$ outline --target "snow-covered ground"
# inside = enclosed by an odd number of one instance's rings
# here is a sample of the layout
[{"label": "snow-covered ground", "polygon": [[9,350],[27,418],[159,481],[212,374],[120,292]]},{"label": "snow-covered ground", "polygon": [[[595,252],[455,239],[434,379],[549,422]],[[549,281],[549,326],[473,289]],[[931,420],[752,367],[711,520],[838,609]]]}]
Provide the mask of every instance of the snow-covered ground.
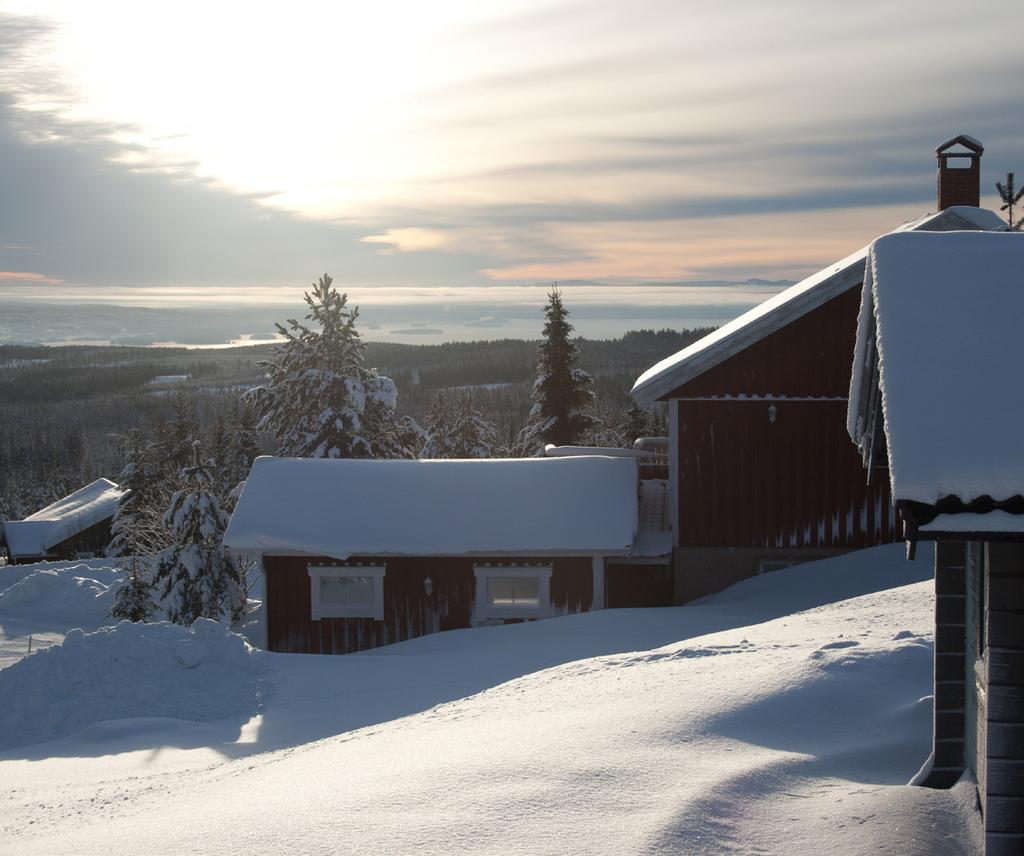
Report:
[{"label": "snow-covered ground", "polygon": [[0,566],[0,669],[26,656],[29,652],[60,643],[68,629],[75,628],[94,630],[109,621],[109,612],[120,575],[117,560],[91,559],[87,560]]},{"label": "snow-covered ground", "polygon": [[[52,728],[64,738],[30,745],[16,723],[7,726],[0,770],[6,793],[0,819],[0,851],[6,854],[233,853],[408,853],[969,854],[976,821],[969,787],[943,792],[905,786],[930,750],[932,607],[929,550],[907,564],[898,545],[764,575],[685,608],[613,610],[519,625],[448,632],[345,658],[255,653],[218,627],[105,630],[95,636],[72,634],[63,645],[0,671],[0,706],[19,705],[23,696],[60,694],[69,665],[95,648],[110,673],[103,680],[75,681],[74,726]],[[166,708],[174,692],[191,698],[202,687],[216,687],[221,720],[188,722]],[[140,687],[119,720],[107,700],[117,684]],[[138,633],[152,635],[153,657],[139,653]]]}]

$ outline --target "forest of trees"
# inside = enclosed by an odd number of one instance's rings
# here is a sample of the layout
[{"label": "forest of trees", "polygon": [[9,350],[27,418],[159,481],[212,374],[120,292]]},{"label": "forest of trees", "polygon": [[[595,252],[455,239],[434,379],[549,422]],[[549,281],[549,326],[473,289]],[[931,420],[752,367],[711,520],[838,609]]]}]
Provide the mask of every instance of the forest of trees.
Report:
[{"label": "forest of trees", "polygon": [[[134,430],[151,438],[184,407],[193,415],[204,448],[211,449],[243,392],[264,383],[266,370],[258,364],[270,358],[270,345],[218,350],[192,350],[161,348],[0,346],[0,519],[19,519],[101,476],[117,481],[124,466],[127,437]],[[393,380],[397,391],[395,418],[411,417],[426,431],[431,407],[438,395],[464,399],[481,420],[494,428],[490,454],[506,454],[529,419],[538,360],[538,341],[501,340],[420,345],[365,342],[361,365]],[[614,340],[572,339],[578,350],[575,366],[591,375],[594,400],[590,410],[596,421],[589,441],[609,443],[638,420],[627,392],[638,375],[649,366],[707,334],[711,328],[688,330],[636,330]],[[278,450],[269,434],[259,431],[254,440],[260,453],[270,454]],[[657,433],[664,415],[656,412],[644,416],[651,431]],[[163,385],[158,379],[176,376],[181,380]],[[538,306],[538,335],[543,320]]]}]

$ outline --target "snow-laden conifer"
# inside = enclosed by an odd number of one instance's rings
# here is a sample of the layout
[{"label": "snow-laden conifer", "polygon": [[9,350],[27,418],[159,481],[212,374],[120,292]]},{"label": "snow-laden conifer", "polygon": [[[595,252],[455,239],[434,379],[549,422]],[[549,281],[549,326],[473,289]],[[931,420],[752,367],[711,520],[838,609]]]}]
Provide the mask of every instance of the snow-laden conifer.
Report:
[{"label": "snow-laden conifer", "polygon": [[119,485],[123,491],[116,507],[111,526],[112,539],[105,552],[111,557],[148,556],[166,545],[166,531],[162,518],[164,496],[160,463],[155,458],[155,450],[144,442],[139,431],[133,429],[125,436],[124,449],[125,463],[119,478]]},{"label": "snow-laden conifer", "polygon": [[496,440],[495,426],[484,419],[474,407],[472,397],[465,395],[451,397],[438,393],[433,400],[427,419],[428,440],[420,453],[421,458],[444,459],[491,458]]},{"label": "snow-laden conifer", "polygon": [[532,390],[533,405],[531,409],[529,422],[517,439],[516,445],[520,455],[542,454],[545,444],[571,445],[577,442],[592,424],[592,417],[584,412],[593,402],[594,395],[590,388],[592,380],[589,374],[573,366],[579,351],[570,337],[573,328],[567,319],[568,313],[557,288],[552,288],[545,311],[544,339],[541,343],[537,377]]},{"label": "snow-laden conifer", "polygon": [[229,517],[222,510],[214,493],[215,483],[209,465],[200,462],[197,443],[194,447],[195,463],[182,472],[185,487],[175,492],[164,519],[171,532],[175,544],[158,553],[154,566],[154,575],[159,593],[171,621],[187,625],[199,617],[220,619],[226,616],[235,621],[242,616],[246,602],[244,580],[237,561],[225,551],[222,541]]},{"label": "snow-laden conifer", "polygon": [[259,364],[267,371],[268,383],[248,392],[245,399],[260,413],[259,429],[271,432],[278,441],[278,456],[321,458],[361,458],[402,456],[394,416],[397,394],[393,381],[363,367],[363,345],[355,325],[359,310],[347,308],[347,296],[333,289],[331,277],[325,273],[305,296],[309,311],[305,318],[309,326],[294,319],[276,327],[286,341],[275,347],[270,358]]},{"label": "snow-laden conifer", "polygon": [[153,598],[153,585],[148,558],[132,555],[125,568],[125,581],[117,591],[111,611],[112,618],[137,622],[146,622],[152,618],[158,607]]}]

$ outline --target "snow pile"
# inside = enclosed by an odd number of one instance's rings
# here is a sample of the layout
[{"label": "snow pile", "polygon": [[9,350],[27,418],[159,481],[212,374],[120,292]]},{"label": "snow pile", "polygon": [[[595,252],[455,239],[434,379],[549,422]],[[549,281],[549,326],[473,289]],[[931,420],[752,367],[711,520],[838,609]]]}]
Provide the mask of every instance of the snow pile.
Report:
[{"label": "snow pile", "polygon": [[190,629],[168,623],[142,624],[122,623],[87,634],[77,629],[69,631],[61,644],[36,653],[0,671],[0,750],[32,744],[79,732],[87,726],[107,720],[143,717],[167,717],[191,720],[212,720],[254,711],[258,701],[258,670],[254,651],[243,639],[212,620],[198,619]]},{"label": "snow pile", "polygon": [[390,460],[258,458],[253,465],[223,540],[226,547],[257,552],[292,551],[343,559],[353,555],[475,555],[551,553],[625,555],[633,545],[638,510],[638,473],[636,460],[593,456],[564,458],[460,460]]},{"label": "snow pile", "polygon": [[80,569],[87,573],[91,569],[78,566],[63,570],[38,569],[27,575],[0,593],[0,614],[22,614],[31,613],[52,616],[72,616],[73,623],[97,627],[109,614],[117,584],[106,585],[89,576],[79,576],[73,572]]}]

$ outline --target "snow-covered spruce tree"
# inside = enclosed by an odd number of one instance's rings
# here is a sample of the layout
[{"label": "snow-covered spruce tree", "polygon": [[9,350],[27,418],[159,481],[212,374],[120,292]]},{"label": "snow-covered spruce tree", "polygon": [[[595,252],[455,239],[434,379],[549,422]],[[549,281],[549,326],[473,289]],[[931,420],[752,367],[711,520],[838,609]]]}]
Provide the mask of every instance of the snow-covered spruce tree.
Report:
[{"label": "snow-covered spruce tree", "polygon": [[1018,205],[1024,197],[1024,187],[1018,190],[1015,186],[1015,172],[1009,172],[1006,177],[1006,183],[997,182],[996,187],[1002,201],[1001,211],[1006,211],[1010,229],[1018,231],[1024,229],[1024,216],[1015,221],[1014,216],[1014,207]]},{"label": "snow-covered spruce tree", "polygon": [[133,430],[126,433],[124,445],[125,463],[119,478],[119,484],[123,491],[118,501],[112,521],[111,530],[112,540],[105,550],[108,557],[149,556],[166,545],[166,530],[163,522],[161,505],[165,501],[163,479],[160,465],[155,459],[155,449],[144,442],[139,431]]},{"label": "snow-covered spruce tree", "polygon": [[619,431],[622,435],[626,445],[631,446],[636,439],[652,435],[654,422],[652,414],[634,402],[624,415],[618,427]]},{"label": "snow-covered spruce tree", "polygon": [[484,419],[474,407],[472,397],[468,395],[449,397],[438,392],[433,399],[427,420],[428,439],[420,454],[421,458],[440,459],[491,458],[496,440],[495,426]]},{"label": "snow-covered spruce tree", "polygon": [[153,595],[153,586],[148,559],[138,556],[131,556],[125,568],[126,576],[123,584],[116,592],[110,615],[115,619],[135,622],[146,622],[152,618],[157,608]]},{"label": "snow-covered spruce tree", "polygon": [[194,446],[194,464],[183,471],[184,488],[175,492],[165,516],[175,544],[159,552],[154,563],[154,578],[169,619],[176,623],[189,625],[198,617],[220,619],[226,616],[235,622],[243,615],[246,603],[244,579],[237,562],[224,549],[222,541],[229,516],[222,511],[213,491],[215,484],[209,465],[200,462],[198,442]]},{"label": "snow-covered spruce tree", "polygon": [[576,443],[592,424],[592,417],[583,411],[592,404],[594,396],[590,388],[592,380],[589,374],[573,366],[579,350],[570,338],[573,327],[567,320],[568,315],[557,287],[553,287],[548,296],[548,303],[545,309],[544,339],[539,348],[538,375],[532,390],[533,405],[531,409],[529,422],[519,435],[516,445],[520,455],[542,454],[544,444],[569,445]]},{"label": "snow-covered spruce tree", "polygon": [[312,323],[309,327],[293,319],[276,328],[286,340],[274,349],[269,359],[259,364],[267,371],[268,383],[246,393],[245,399],[260,415],[259,429],[271,432],[278,441],[277,455],[313,458],[360,458],[404,456],[394,417],[396,394],[394,382],[363,367],[363,344],[355,327],[358,310],[347,308],[347,296],[333,289],[331,276],[323,275],[304,298],[310,311],[304,319]]}]

